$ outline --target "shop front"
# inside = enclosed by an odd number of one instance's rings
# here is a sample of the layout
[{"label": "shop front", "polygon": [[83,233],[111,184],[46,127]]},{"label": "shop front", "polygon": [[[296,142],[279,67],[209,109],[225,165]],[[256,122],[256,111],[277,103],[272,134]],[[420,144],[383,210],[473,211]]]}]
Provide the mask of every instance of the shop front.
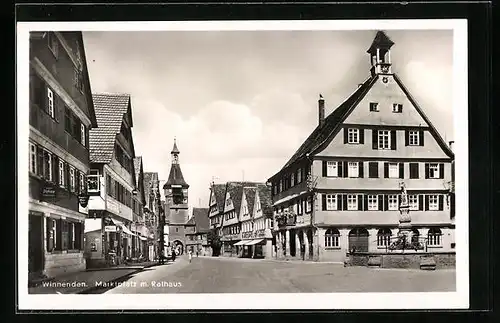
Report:
[{"label": "shop front", "polygon": [[272,258],[272,234],[270,229],[261,229],[250,232],[246,232],[242,233],[242,240],[237,244],[242,250],[241,257],[248,258]]},{"label": "shop front", "polygon": [[234,235],[230,235],[224,236],[221,239],[221,240],[223,248],[223,256],[230,257],[236,257],[240,256],[243,250],[243,249],[240,243],[241,241],[241,234],[232,234]]}]

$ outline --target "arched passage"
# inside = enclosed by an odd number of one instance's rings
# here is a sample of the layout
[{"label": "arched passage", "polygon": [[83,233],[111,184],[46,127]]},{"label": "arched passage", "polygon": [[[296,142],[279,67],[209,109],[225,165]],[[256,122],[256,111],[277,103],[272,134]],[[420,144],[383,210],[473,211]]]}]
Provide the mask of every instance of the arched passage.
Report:
[{"label": "arched passage", "polygon": [[352,251],[361,252],[368,252],[369,238],[368,240],[369,234],[366,228],[353,228],[349,233],[349,249],[352,253]]}]

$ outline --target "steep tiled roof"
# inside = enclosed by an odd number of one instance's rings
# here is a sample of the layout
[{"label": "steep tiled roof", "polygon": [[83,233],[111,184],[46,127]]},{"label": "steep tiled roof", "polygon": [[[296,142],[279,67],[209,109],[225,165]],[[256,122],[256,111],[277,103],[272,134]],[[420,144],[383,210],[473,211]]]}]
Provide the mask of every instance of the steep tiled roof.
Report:
[{"label": "steep tiled roof", "polygon": [[306,156],[306,154],[313,152],[316,149],[331,135],[350,110],[352,108],[362,99],[374,83],[378,76],[372,76],[359,86],[353,94],[349,97],[336,109],[329,115],[327,116],[322,124],[317,126],[308,138],[303,143],[291,158],[285,165],[282,170],[288,167],[300,159]]},{"label": "steep tiled roof", "polygon": [[378,31],[370,47],[367,51],[368,53],[372,53],[377,49],[375,48],[389,49],[395,43],[382,31]]},{"label": "steep tiled roof", "polygon": [[126,94],[93,94],[92,96],[98,127],[90,129],[89,134],[90,161],[94,163],[109,163],[113,155],[116,136],[120,131],[125,114],[130,111],[130,95]]},{"label": "steep tiled roof", "polygon": [[231,198],[235,209],[236,216],[239,218],[239,214],[241,206],[241,202],[243,190],[244,187],[258,187],[256,186],[262,183],[250,182],[228,182],[227,185],[227,192],[229,192]]},{"label": "steep tiled roof", "polygon": [[181,169],[179,164],[172,164],[171,167],[169,176],[167,181],[164,185],[164,189],[165,188],[171,185],[182,185],[182,186],[187,188],[189,186],[184,179],[183,176]]},{"label": "steep tiled roof", "polygon": [[196,232],[207,232],[209,229],[208,208],[193,208],[193,215],[192,220],[193,218],[196,225]]},{"label": "steep tiled roof", "polygon": [[248,209],[249,214],[252,214],[254,206],[256,189],[255,187],[244,187],[243,191],[244,191],[246,198]]},{"label": "steep tiled roof", "polygon": [[259,197],[262,211],[265,216],[272,216],[273,212],[272,205],[271,188],[265,185],[259,185],[258,188]]},{"label": "steep tiled roof", "polygon": [[194,216],[190,218],[186,223],[186,225],[191,226],[191,225],[194,226],[195,224],[195,220]]},{"label": "steep tiled roof", "polygon": [[220,211],[222,211],[224,207],[225,196],[226,188],[226,184],[216,184],[212,185],[212,191],[215,196],[216,202],[218,207]]}]

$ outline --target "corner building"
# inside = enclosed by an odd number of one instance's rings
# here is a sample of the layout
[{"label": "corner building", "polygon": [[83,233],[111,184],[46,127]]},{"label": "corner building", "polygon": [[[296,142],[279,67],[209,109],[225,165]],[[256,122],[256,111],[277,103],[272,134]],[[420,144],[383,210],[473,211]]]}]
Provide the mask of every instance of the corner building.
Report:
[{"label": "corner building", "polygon": [[455,246],[452,189],[452,169],[453,153],[397,75],[392,72],[391,49],[394,44],[384,32],[379,31],[368,51],[371,64],[371,75],[338,107],[329,115],[325,116],[325,102],[321,95],[318,104],[318,125],[283,168],[268,180],[272,183],[272,190],[278,257],[323,261],[343,262],[350,252],[387,253],[391,243],[397,237],[400,214],[400,186],[403,182],[408,192],[413,239],[422,243],[424,249],[414,252],[454,253]]}]

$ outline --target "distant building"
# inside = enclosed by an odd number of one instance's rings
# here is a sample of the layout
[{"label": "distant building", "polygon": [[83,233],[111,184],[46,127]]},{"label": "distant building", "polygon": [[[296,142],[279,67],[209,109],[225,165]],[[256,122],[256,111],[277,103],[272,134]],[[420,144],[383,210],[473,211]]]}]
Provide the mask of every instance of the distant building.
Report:
[{"label": "distant building", "polygon": [[174,144],[171,153],[172,160],[171,167],[168,179],[163,187],[165,194],[165,214],[167,219],[169,232],[169,238],[171,246],[175,248],[180,255],[185,251],[186,244],[185,225],[188,219],[188,192],[189,186],[184,179],[179,162],[179,156],[180,152],[174,138]]},{"label": "distant building", "polygon": [[408,193],[412,230],[412,242],[423,246],[417,253],[427,250],[435,253],[455,251],[454,222],[452,208],[452,171],[453,153],[397,75],[392,71],[391,48],[394,44],[384,32],[378,32],[368,52],[372,66],[370,76],[336,109],[329,115],[325,117],[325,102],[321,95],[318,104],[318,125],[283,168],[269,179],[272,184],[275,229],[279,257],[343,262],[348,254],[353,252],[378,253],[390,252],[391,244],[397,238],[400,215],[401,192],[400,185],[404,183]]},{"label": "distant building", "polygon": [[[160,210],[162,207],[159,183],[159,176],[157,172],[144,172],[144,186],[146,202],[144,211],[145,219],[145,225],[147,226],[151,240],[148,240],[148,256],[150,260],[154,260],[156,257],[158,252],[159,228],[159,224]],[[168,231],[167,236],[168,238]]]},{"label": "distant building", "polygon": [[193,213],[191,218],[187,222],[185,226],[186,240],[186,244],[188,251],[190,248],[193,252],[203,256],[210,255],[210,248],[208,244],[207,233],[208,235],[209,227],[208,208],[193,208]]},{"label": "distant building", "polygon": [[89,152],[89,129],[97,127],[86,62],[84,46],[81,32],[41,32],[30,32],[29,109],[29,199],[28,265],[30,282],[45,277],[53,277],[64,273],[85,270],[86,264],[84,257],[84,223],[88,210],[88,206],[79,204],[78,194],[86,194],[86,177],[90,169]]},{"label": "distant building", "polygon": [[132,258],[138,258],[141,256],[148,259],[148,239],[152,240],[151,233],[146,223],[144,211],[146,199],[144,184],[144,180],[143,161],[141,156],[133,158],[137,191],[137,195],[133,195],[132,205],[133,213],[133,222],[131,226],[131,230],[135,235],[132,240]]}]

